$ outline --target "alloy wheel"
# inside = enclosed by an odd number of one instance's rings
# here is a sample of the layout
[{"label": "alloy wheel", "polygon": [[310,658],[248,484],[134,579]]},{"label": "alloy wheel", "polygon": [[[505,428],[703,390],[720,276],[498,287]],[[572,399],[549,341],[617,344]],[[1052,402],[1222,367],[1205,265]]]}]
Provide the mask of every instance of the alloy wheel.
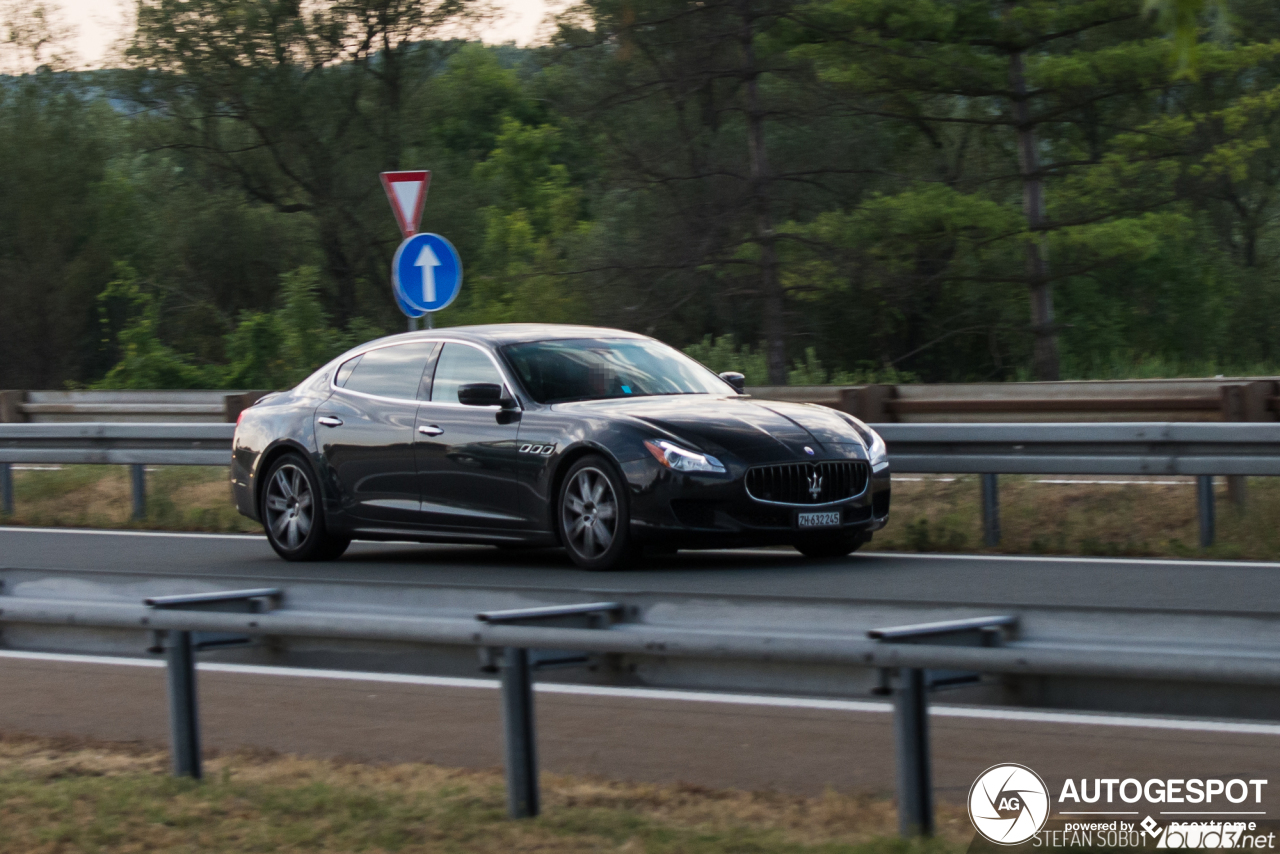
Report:
[{"label": "alloy wheel", "polygon": [[289,550],[297,549],[304,543],[312,528],[314,516],[314,498],[310,482],[298,466],[290,463],[279,467],[268,484],[265,504],[268,528],[275,540]]},{"label": "alloy wheel", "polygon": [[608,551],[616,536],[618,524],[618,502],[612,486],[604,473],[597,469],[588,467],[579,470],[566,490],[562,510],[563,525],[566,537],[571,548],[585,558],[596,559]]}]

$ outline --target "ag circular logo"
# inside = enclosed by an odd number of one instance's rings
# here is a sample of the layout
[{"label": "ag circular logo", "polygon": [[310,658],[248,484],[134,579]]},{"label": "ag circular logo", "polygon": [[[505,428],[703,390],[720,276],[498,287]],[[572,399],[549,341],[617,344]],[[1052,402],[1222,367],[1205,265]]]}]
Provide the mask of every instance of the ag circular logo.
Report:
[{"label": "ag circular logo", "polygon": [[1000,764],[987,769],[975,781],[969,794],[968,809],[972,824],[982,836],[991,842],[1004,845],[1015,845],[1028,841],[1045,826],[1050,810],[1050,799],[1046,785],[1037,773],[1024,766],[1016,764]]}]

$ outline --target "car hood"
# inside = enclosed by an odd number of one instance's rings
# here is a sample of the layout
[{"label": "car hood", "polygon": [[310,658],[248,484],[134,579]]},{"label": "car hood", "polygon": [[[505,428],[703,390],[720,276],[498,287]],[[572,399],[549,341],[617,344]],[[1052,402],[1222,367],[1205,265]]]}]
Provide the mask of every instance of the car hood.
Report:
[{"label": "car hood", "polygon": [[[652,427],[700,450],[714,454],[731,453],[750,463],[822,458],[865,458],[865,447],[857,431],[837,411],[817,405],[750,399],[745,397],[706,395],[671,395],[556,404],[556,410],[622,418]],[[805,451],[806,445],[814,449],[814,456]]]}]

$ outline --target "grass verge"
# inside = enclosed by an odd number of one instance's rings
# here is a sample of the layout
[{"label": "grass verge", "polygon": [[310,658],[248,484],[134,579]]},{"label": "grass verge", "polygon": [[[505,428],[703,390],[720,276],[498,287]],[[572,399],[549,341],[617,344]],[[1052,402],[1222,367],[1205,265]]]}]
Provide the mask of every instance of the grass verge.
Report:
[{"label": "grass verge", "polygon": [[261,526],[238,514],[231,501],[228,468],[202,466],[167,466],[147,467],[147,518],[136,522],[131,520],[132,502],[129,468],[122,466],[77,465],[73,466],[19,468],[13,472],[15,513],[5,521],[11,524],[38,526],[124,528],[226,532],[261,532]]},{"label": "grass verge", "polygon": [[[1224,479],[1218,478],[1218,543],[1207,551],[1199,548],[1194,484],[1183,478],[1129,478],[1150,483],[1046,483],[1086,478],[1000,476],[1002,543],[991,550],[982,545],[979,478],[975,474],[950,477],[895,478],[890,525],[876,536],[869,550],[1118,556],[1201,557],[1280,560],[1280,482],[1277,478],[1249,478],[1246,505],[1240,509],[1228,501]],[[15,514],[6,522],[19,525],[157,529],[226,532],[259,532],[261,527],[236,513],[230,499],[227,469],[204,467],[155,467],[148,472],[148,517],[133,523],[128,468],[117,466],[67,466],[56,470],[15,470]]]},{"label": "grass verge", "polygon": [[1001,476],[999,480],[1001,543],[995,548],[983,547],[979,475],[894,480],[890,524],[873,539],[870,549],[924,552],[956,552],[1139,557],[1197,557],[1268,560],[1280,560],[1280,531],[1273,520],[1280,518],[1280,478],[1248,478],[1244,508],[1230,503],[1224,478],[1216,479],[1217,544],[1207,549],[1200,549],[1195,484],[1187,478],[1116,478],[1144,483],[1105,483],[1106,479],[1057,476]]},{"label": "grass verge", "polygon": [[959,854],[973,835],[960,809],[942,807],[937,839],[907,843],[894,838],[896,817],[884,799],[830,794],[815,798],[673,786],[642,785],[543,775],[544,815],[519,822],[506,819],[502,777],[498,772],[450,769],[424,764],[377,766],[242,752],[210,759],[202,784],[167,776],[167,754],[138,747],[10,737],[0,738],[0,851],[30,854],[73,852],[468,852],[478,854],[517,852],[690,852],[694,854],[794,852],[881,854]]}]

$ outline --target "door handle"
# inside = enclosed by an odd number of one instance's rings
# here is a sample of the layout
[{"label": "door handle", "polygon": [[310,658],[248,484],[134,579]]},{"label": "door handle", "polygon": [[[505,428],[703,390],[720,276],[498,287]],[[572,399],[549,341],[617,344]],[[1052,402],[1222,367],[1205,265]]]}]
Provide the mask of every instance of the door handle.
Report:
[{"label": "door handle", "polygon": [[319,424],[328,427],[335,427],[343,425],[343,421],[339,418],[331,416],[322,416],[317,419]]},{"label": "door handle", "polygon": [[445,431],[437,425],[420,425],[417,429],[420,434],[431,436],[436,436],[440,435]]}]

